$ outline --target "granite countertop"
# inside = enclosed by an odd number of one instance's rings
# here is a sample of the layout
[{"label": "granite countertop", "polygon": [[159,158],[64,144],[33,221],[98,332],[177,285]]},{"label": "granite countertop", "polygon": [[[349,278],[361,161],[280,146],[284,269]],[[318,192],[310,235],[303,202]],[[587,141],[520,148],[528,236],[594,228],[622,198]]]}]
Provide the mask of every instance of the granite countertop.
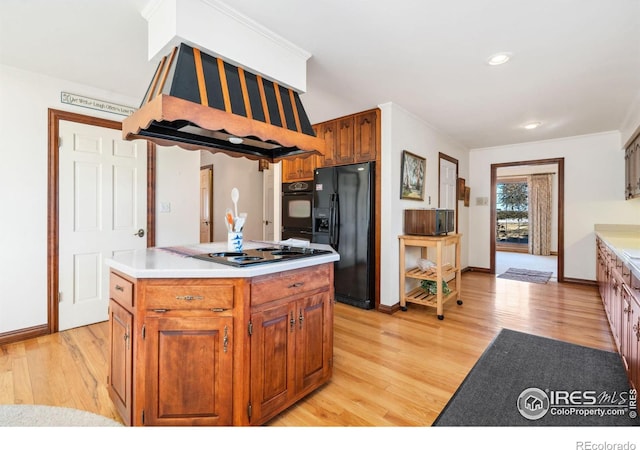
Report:
[{"label": "granite countertop", "polygon": [[608,246],[631,270],[637,278],[640,278],[640,226],[628,225],[596,225],[595,230],[596,236],[600,237]]},{"label": "granite countertop", "polygon": [[[227,242],[217,242],[206,244],[198,244],[169,247],[159,247],[122,252],[106,260],[107,266],[135,278],[246,278],[275,273],[337,261],[341,257],[329,245],[311,244],[310,247],[325,250],[330,250],[331,254],[326,254],[287,261],[258,264],[242,267],[237,267],[196,259],[190,256],[200,253],[210,253],[227,251]],[[244,249],[264,247],[266,242],[250,241],[245,241]]]}]

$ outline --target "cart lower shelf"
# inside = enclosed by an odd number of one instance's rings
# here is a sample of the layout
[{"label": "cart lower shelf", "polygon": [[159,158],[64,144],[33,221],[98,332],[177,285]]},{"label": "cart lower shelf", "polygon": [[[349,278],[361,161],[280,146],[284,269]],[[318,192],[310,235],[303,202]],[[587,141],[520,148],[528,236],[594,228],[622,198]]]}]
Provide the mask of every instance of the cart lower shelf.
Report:
[{"label": "cart lower shelf", "polygon": [[[407,310],[406,304],[409,303],[419,304],[425,306],[438,308],[438,304],[437,295],[431,294],[429,293],[419,286],[406,293],[404,299],[405,306],[400,306],[403,311]],[[442,299],[442,305],[455,298],[458,305],[462,305],[463,301],[458,298],[459,292],[454,286],[452,289],[450,285],[450,292],[447,294],[443,294]],[[444,315],[439,313],[437,316],[439,320],[444,320]]]}]

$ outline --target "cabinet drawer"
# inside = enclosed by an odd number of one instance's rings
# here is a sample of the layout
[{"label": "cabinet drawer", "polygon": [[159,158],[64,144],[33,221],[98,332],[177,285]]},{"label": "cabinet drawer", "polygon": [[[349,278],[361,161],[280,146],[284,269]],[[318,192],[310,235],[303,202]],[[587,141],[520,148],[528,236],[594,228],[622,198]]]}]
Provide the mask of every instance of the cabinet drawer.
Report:
[{"label": "cabinet drawer", "polygon": [[323,265],[280,273],[254,279],[251,286],[251,305],[259,305],[264,303],[304,292],[322,288],[328,286],[330,281],[329,265]]},{"label": "cabinet drawer", "polygon": [[124,307],[132,308],[134,306],[133,297],[133,283],[111,272],[110,277],[110,282],[109,293],[110,297]]},{"label": "cabinet drawer", "polygon": [[225,310],[233,308],[234,300],[234,285],[230,283],[209,283],[205,284],[157,285],[147,285],[145,289],[145,309],[193,310],[200,309],[220,309]]}]

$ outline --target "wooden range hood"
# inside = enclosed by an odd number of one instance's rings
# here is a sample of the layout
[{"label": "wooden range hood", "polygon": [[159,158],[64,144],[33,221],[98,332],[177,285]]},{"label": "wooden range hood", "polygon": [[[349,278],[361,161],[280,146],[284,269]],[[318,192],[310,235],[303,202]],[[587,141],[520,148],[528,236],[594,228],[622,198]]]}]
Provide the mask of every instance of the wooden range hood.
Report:
[{"label": "wooden range hood", "polygon": [[204,150],[227,153],[231,156],[276,162],[282,159],[320,154],[324,154],[325,141],[316,137],[297,92],[257,75],[182,43],[160,62],[139,109],[123,121],[123,136],[124,140],[145,139],[162,146],[177,146],[189,150]]}]

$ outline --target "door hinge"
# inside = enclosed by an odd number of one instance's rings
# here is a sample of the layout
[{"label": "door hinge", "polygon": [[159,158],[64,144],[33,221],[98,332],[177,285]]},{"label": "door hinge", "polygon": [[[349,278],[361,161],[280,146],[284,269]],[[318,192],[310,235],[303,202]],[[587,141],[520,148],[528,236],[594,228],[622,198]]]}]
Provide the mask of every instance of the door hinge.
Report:
[{"label": "door hinge", "polygon": [[141,412],[141,423],[144,424],[145,422],[145,414],[143,409]]},{"label": "door hinge", "polygon": [[248,418],[251,419],[252,413],[252,405],[250,401],[248,404],[247,410]]},{"label": "door hinge", "polygon": [[59,136],[58,138],[58,142],[59,148],[61,148],[63,144],[62,145],[63,140],[62,136]]},{"label": "door hinge", "polygon": [[142,339],[145,339],[146,337],[146,325],[143,324],[142,327],[141,331],[142,337]]},{"label": "door hinge", "polygon": [[60,290],[58,293],[58,303],[61,303],[62,301],[62,293]]},{"label": "door hinge", "polygon": [[249,321],[248,326],[248,335],[251,336],[252,336],[253,329],[253,325],[251,321]]}]

